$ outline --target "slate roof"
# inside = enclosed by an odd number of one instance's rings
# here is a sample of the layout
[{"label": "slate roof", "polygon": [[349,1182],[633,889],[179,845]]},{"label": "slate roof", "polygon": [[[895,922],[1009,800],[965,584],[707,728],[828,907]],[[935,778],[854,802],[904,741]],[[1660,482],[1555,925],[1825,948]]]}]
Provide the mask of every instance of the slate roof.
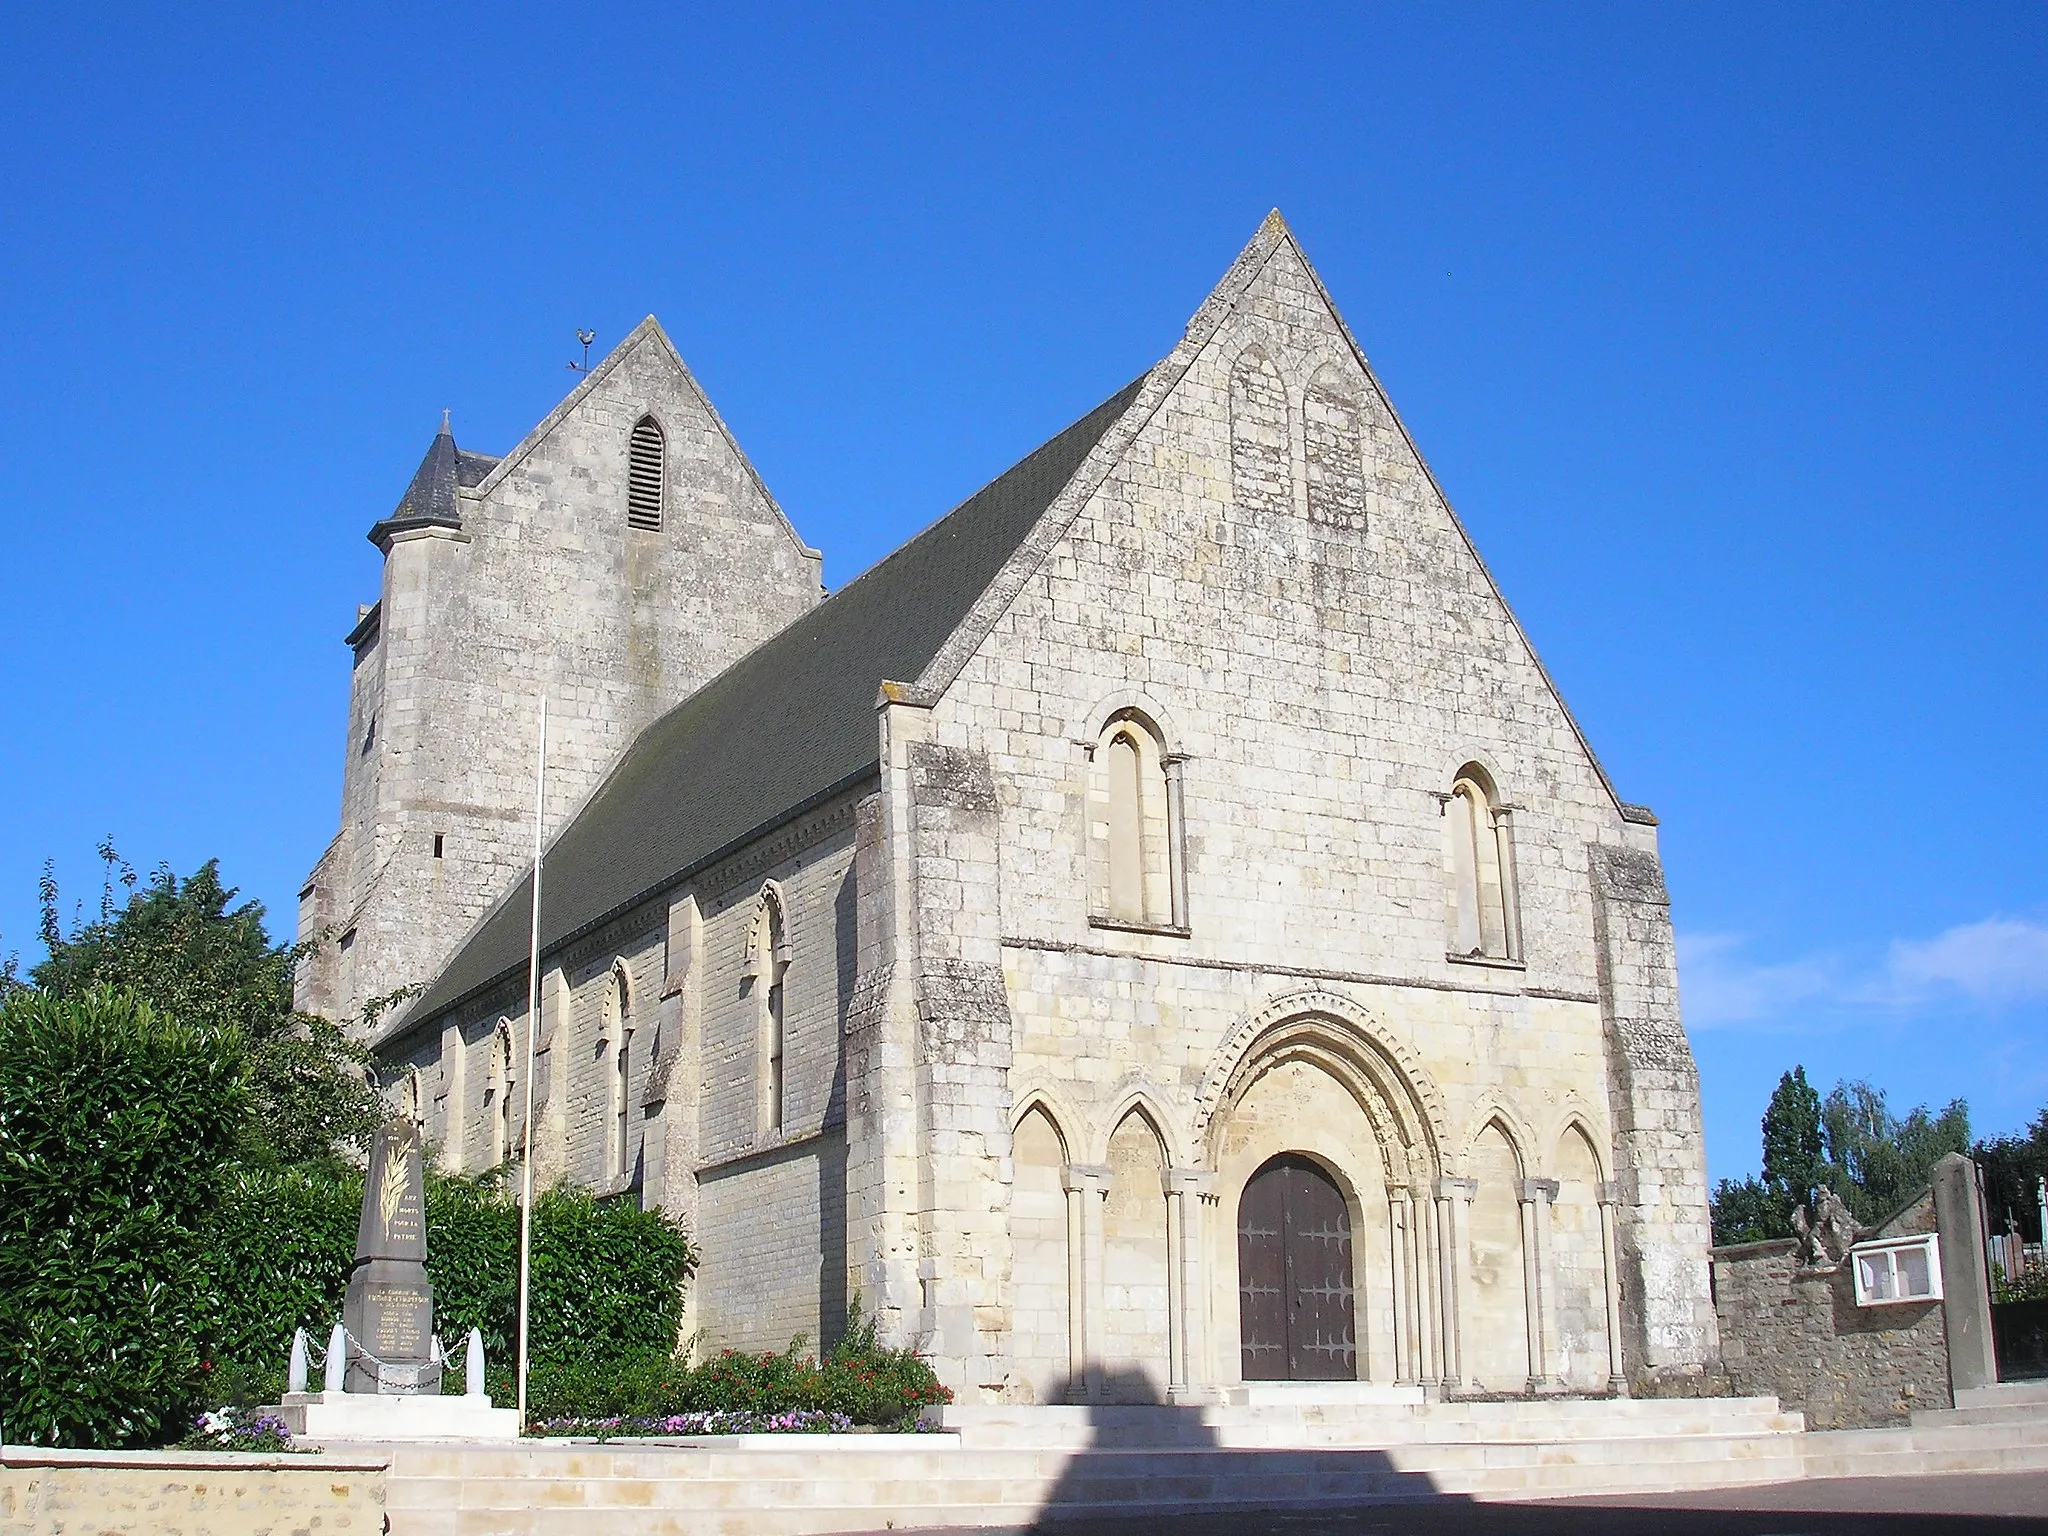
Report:
[{"label": "slate roof", "polygon": [[457,449],[457,474],[459,483],[465,490],[479,485],[502,460],[500,456]]},{"label": "slate roof", "polygon": [[[876,699],[882,681],[914,681],[1136,394],[1142,376],[648,726],[548,849],[543,883],[542,948],[544,953],[879,771]],[[392,1033],[404,1033],[526,965],[530,918],[530,873],[501,899]]]},{"label": "slate roof", "polygon": [[387,549],[390,535],[408,529],[431,526],[459,528],[461,524],[456,488],[478,484],[498,460],[487,455],[464,453],[457,447],[445,412],[443,423],[394,511],[371,528],[368,538],[381,549]]}]

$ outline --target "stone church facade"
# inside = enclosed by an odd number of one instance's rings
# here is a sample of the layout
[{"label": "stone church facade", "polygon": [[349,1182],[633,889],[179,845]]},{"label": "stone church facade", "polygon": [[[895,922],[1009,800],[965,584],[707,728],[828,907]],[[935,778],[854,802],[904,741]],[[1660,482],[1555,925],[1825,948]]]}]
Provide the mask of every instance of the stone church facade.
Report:
[{"label": "stone church facade", "polygon": [[[418,965],[427,990],[376,1036],[451,1168],[496,1166],[523,1144],[530,893],[516,838],[530,801],[532,695],[583,688],[570,782],[550,800],[534,1093],[536,1170],[678,1212],[703,1253],[688,1325],[702,1349],[834,1337],[854,1298],[968,1400],[1203,1399],[1253,1379],[1354,1379],[1452,1395],[1659,1390],[1718,1358],[1696,1077],[1682,1027],[1655,817],[1619,799],[1296,242],[1271,216],[1164,360],[841,591],[816,602],[816,565],[754,480],[728,438],[670,420],[716,421],[669,350],[646,375],[600,369],[521,451],[565,470],[506,530],[547,569],[556,542],[630,588],[635,424],[710,444],[689,469],[662,467],[664,504],[707,538],[643,560],[717,562],[718,580],[652,586],[638,652],[623,598],[531,583],[504,611],[478,735],[446,759],[466,787],[441,794],[425,758],[327,853],[302,931],[375,885],[374,851],[418,842],[437,799],[502,829],[488,894],[396,870],[379,922],[422,932],[351,993],[315,971],[313,999],[364,995]],[[503,464],[465,488],[453,496],[479,570]],[[706,589],[735,609],[718,628],[655,610]],[[390,569],[384,611],[423,600]],[[401,718],[389,662],[379,708]],[[619,350],[655,350],[651,323]]]}]

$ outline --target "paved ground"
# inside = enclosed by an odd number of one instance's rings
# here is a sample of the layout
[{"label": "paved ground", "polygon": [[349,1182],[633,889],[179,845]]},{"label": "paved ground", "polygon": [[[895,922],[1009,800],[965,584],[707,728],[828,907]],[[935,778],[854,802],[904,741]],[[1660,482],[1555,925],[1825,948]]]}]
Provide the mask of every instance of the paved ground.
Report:
[{"label": "paved ground", "polygon": [[[1618,1496],[1512,1504],[1444,1500],[1426,1504],[1366,1507],[1340,1512],[1127,1517],[1055,1522],[1041,1528],[1055,1536],[2035,1536],[2048,1536],[2048,1472],[1817,1480],[1683,1494]],[[899,1531],[876,1536],[916,1536]]]}]

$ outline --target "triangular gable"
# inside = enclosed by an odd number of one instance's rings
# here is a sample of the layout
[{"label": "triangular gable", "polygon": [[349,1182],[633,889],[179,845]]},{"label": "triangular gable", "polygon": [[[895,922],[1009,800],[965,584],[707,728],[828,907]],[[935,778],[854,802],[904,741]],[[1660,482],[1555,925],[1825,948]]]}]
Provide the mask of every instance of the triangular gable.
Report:
[{"label": "triangular gable", "polygon": [[1282,248],[1293,251],[1355,360],[1391,418],[1404,444],[1451,524],[1618,813],[1640,820],[1647,814],[1622,802],[1598,757],[1389,396],[1290,227],[1274,208],[1193,316],[1174,350],[1146,375],[1141,389],[1118,421],[1104,433],[1077,472],[969,612],[965,620],[906,692],[910,702],[935,704],[987,638],[1010,605],[1051,554],[1098,489],[1234,312],[1270,261]]},{"label": "triangular gable", "polygon": [[650,314],[584,375],[574,389],[466,494],[487,498],[609,377],[642,342],[654,341],[671,364],[697,406],[704,412],[760,497],[775,514],[788,538],[801,554],[816,560],[821,552],[806,545],[655,316]]}]

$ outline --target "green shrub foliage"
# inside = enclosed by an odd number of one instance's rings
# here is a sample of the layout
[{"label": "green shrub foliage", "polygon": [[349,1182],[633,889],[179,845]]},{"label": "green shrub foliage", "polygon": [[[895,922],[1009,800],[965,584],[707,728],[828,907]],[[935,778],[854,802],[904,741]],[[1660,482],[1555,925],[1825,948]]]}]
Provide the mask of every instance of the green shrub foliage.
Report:
[{"label": "green shrub foliage", "polygon": [[912,1351],[880,1345],[872,1321],[863,1323],[856,1312],[846,1335],[821,1359],[805,1352],[802,1338],[780,1353],[721,1352],[693,1367],[672,1354],[655,1353],[609,1362],[590,1359],[537,1364],[529,1382],[529,1408],[533,1419],[659,1420],[685,1414],[722,1412],[766,1416],[802,1411],[842,1415],[856,1424],[905,1428],[924,1408],[951,1402],[951,1392],[938,1381],[928,1362]]},{"label": "green shrub foliage", "polygon": [[[288,1170],[237,1169],[204,1239],[210,1358],[225,1402],[273,1401],[281,1389],[292,1331],[303,1326],[320,1346],[339,1317],[354,1249],[362,1189],[361,1172],[341,1165],[305,1165]],[[536,1369],[603,1373],[674,1350],[684,1285],[696,1256],[675,1221],[622,1200],[599,1201],[580,1191],[559,1189],[543,1193],[535,1202],[531,1343]],[[435,1291],[436,1326],[458,1369],[449,1373],[458,1390],[461,1347],[470,1327],[481,1329],[497,1386],[509,1404],[517,1325],[518,1207],[491,1180],[430,1177],[426,1187],[428,1272]]]},{"label": "green shrub foliage", "polygon": [[319,1345],[340,1314],[360,1216],[361,1172],[341,1166],[316,1164],[283,1169],[237,1167],[230,1171],[220,1204],[201,1236],[207,1310],[205,1336],[211,1393],[220,1403],[246,1407],[276,1401],[284,1385],[291,1333],[303,1326]]},{"label": "green shrub foliage", "polygon": [[[293,969],[308,947],[272,944],[265,929],[263,905],[253,901],[232,905],[238,892],[222,883],[216,861],[208,861],[183,881],[165,867],[140,883],[108,842],[99,849],[109,873],[97,920],[61,930],[54,877],[44,874],[42,930],[49,956],[30,972],[37,988],[63,998],[99,985],[130,988],[162,1013],[194,1027],[234,1029],[245,1043],[249,1059],[249,1089],[253,1112],[244,1120],[238,1156],[245,1162],[287,1163],[327,1156],[340,1146],[361,1146],[377,1119],[377,1106],[365,1076],[370,1054],[331,1021],[293,1011]],[[126,902],[116,901],[117,884],[128,890]]]},{"label": "green shrub foliage", "polygon": [[221,1192],[221,1166],[243,1127],[248,1095],[245,1051],[236,1030],[188,1027],[158,1013],[131,993],[91,986],[65,997],[17,989],[0,1006],[0,1400],[9,1439],[43,1445],[130,1446],[170,1439],[183,1431],[201,1382],[199,1337],[207,1312],[199,1243]]}]

